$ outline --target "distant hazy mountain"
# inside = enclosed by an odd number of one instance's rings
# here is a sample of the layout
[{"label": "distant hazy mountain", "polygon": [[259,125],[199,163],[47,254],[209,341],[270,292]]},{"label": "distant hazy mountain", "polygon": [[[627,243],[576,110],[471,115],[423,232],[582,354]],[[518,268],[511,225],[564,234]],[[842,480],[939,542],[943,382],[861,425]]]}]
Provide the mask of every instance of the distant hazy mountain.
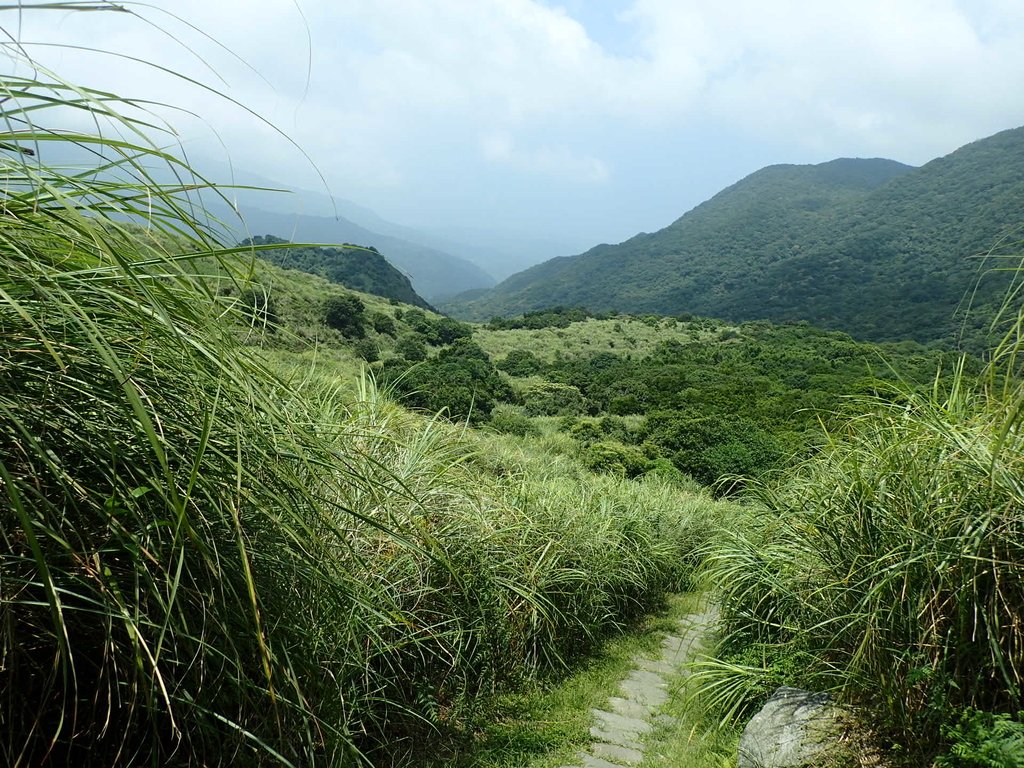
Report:
[{"label": "distant hazy mountain", "polygon": [[239,210],[244,220],[246,231],[238,229],[239,239],[253,235],[273,234],[294,242],[327,243],[348,243],[375,248],[386,258],[408,276],[416,292],[432,303],[463,291],[494,286],[494,279],[474,264],[463,258],[410,241],[366,229],[343,217],[312,216],[286,212],[275,212],[239,204]]},{"label": "distant hazy mountain", "polygon": [[558,305],[641,313],[678,314],[684,312],[732,319],[804,320],[874,339],[948,339],[956,334],[963,320],[962,301],[978,286],[969,322],[980,327],[1007,288],[1007,273],[990,273],[979,281],[987,266],[978,258],[1013,233],[1024,218],[1024,129],[1014,129],[974,143],[916,169],[887,159],[842,159],[811,166],[773,165],[746,177],[654,234],[640,234],[618,245],[600,245],[578,256],[554,259],[511,277],[486,294],[447,303],[444,307],[460,316],[480,319]]},{"label": "distant hazy mountain", "polygon": [[[332,219],[340,217],[371,232],[396,238],[470,261],[488,276],[501,279],[553,257],[577,252],[587,244],[576,240],[558,240],[510,229],[497,229],[482,223],[476,226],[455,226],[420,222],[412,226],[394,223],[358,203],[321,191],[287,186],[248,170],[233,168],[217,160],[204,159],[201,164],[209,177],[225,183],[281,190],[275,193],[256,190],[231,190],[229,194],[241,208]],[[490,281],[483,285],[490,287],[494,281]]]},{"label": "distant hazy mountain", "polygon": [[[514,231],[495,229],[484,226],[462,227],[427,224],[408,226],[389,221],[366,207],[347,199],[308,189],[290,187],[248,170],[232,168],[218,161],[206,159],[201,163],[207,176],[227,184],[281,190],[276,192],[232,188],[228,194],[242,211],[260,211],[333,220],[338,217],[377,236],[386,236],[472,263],[477,268],[467,270],[461,277],[455,290],[447,285],[441,286],[441,295],[448,296],[463,290],[463,283],[473,283],[469,287],[492,287],[494,282],[552,257],[576,252],[584,243],[554,240]],[[455,262],[448,264],[457,276],[466,268]],[[435,286],[428,288],[416,285],[422,294],[433,293]],[[374,245],[391,257],[380,245]],[[414,285],[423,282],[414,278]]]},{"label": "distant hazy mountain", "polygon": [[[332,200],[324,195],[296,189],[293,203],[297,213],[330,217],[339,215],[372,232],[397,238],[462,258],[474,264],[487,275],[500,280],[553,257],[566,255],[577,251],[587,243],[554,240],[510,230],[425,224],[409,226],[394,223],[351,201],[340,199]],[[256,204],[252,207],[265,209],[270,206]],[[494,279],[485,286],[494,285]]]},{"label": "distant hazy mountain", "polygon": [[532,236],[526,233],[501,229],[488,229],[481,227],[433,226],[420,226],[415,229],[420,242],[458,254],[478,265],[499,281],[551,258],[578,252],[580,248],[586,246],[586,242],[572,242]]}]

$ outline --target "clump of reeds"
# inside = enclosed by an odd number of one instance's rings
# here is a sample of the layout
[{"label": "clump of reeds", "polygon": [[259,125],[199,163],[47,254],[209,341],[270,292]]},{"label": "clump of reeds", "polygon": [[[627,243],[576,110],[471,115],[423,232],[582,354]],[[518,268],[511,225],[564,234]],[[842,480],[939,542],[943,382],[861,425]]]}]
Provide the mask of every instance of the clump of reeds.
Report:
[{"label": "clump of reeds", "polygon": [[377,624],[381,642],[367,669],[380,686],[381,700],[375,716],[386,734],[387,751],[422,746],[424,726],[464,732],[486,714],[491,694],[512,689],[532,677],[563,667],[659,603],[666,591],[685,587],[698,566],[699,552],[727,509],[706,495],[681,494],[672,486],[655,480],[636,482],[592,475],[576,464],[530,443],[465,433],[465,428],[407,413],[365,381],[358,402],[339,398],[323,380],[315,377],[296,390],[320,403],[319,423],[344,445],[350,471],[374,480],[363,488],[348,487],[345,503],[359,522],[353,540],[355,573],[393,608],[392,620]]},{"label": "clump of reeds", "polygon": [[[293,763],[343,755],[353,742],[340,716],[358,695],[358,684],[324,648],[352,632],[325,629],[360,601],[360,589],[338,555],[349,546],[336,508],[314,481],[334,452],[281,409],[285,387],[253,357],[239,354],[214,282],[204,279],[191,262],[227,254],[194,216],[186,194],[198,181],[160,185],[150,175],[154,162],[184,176],[189,168],[147,140],[145,120],[117,112],[117,98],[67,84],[37,68],[32,80],[6,76],[1,83],[5,119],[0,140],[0,533],[0,753],[5,764],[244,763],[262,756]],[[77,110],[95,114],[110,133],[89,135],[49,127],[46,114]],[[66,146],[76,149],[86,169],[63,169],[46,163],[51,152]]]},{"label": "clump of reeds", "polygon": [[735,708],[749,692],[786,680],[836,690],[873,712],[879,728],[912,748],[935,748],[943,724],[966,708],[1013,713],[1020,707],[1024,654],[1024,450],[1020,430],[1022,389],[1011,344],[996,355],[984,380],[971,381],[959,370],[947,391],[864,403],[866,413],[829,436],[820,453],[757,494],[762,510],[745,529],[735,531],[712,554],[712,578],[721,588],[727,631],[722,651],[733,663],[715,663],[706,670],[710,688]]}]

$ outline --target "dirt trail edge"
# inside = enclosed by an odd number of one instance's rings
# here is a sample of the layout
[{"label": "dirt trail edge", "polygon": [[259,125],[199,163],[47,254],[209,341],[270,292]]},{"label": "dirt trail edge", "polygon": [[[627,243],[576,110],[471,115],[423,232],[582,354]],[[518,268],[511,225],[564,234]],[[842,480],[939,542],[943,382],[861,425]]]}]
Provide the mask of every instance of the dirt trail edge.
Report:
[{"label": "dirt trail edge", "polygon": [[591,709],[595,721],[589,732],[594,739],[586,751],[579,754],[579,762],[561,768],[631,768],[643,762],[647,736],[656,726],[671,725],[674,718],[659,711],[669,701],[668,681],[686,673],[686,665],[696,658],[706,635],[718,618],[717,606],[708,605],[701,612],[689,614],[680,619],[677,630],[663,638],[659,654],[638,656],[635,660],[633,671],[622,681],[617,695],[610,698],[603,709]]}]

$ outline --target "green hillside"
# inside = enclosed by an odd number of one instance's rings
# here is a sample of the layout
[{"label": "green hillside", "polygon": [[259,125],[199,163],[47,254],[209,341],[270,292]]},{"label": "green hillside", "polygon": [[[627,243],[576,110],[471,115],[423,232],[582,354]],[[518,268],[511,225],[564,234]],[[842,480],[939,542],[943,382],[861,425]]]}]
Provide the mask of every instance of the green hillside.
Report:
[{"label": "green hillside", "polygon": [[[981,261],[972,257],[986,252],[1016,227],[1024,194],[1024,129],[1016,129],[979,141],[915,170],[892,161],[843,159],[812,166],[772,166],[752,174],[656,233],[639,235],[619,245],[600,245],[582,255],[553,260],[511,277],[485,296],[445,306],[460,316],[479,319],[557,305],[584,306],[590,309],[669,314],[688,312],[739,321],[752,319],[803,320],[873,339],[952,339],[963,319],[956,310],[976,285]],[[972,335],[1005,291],[1006,279],[997,274],[981,281]]]},{"label": "green hillside", "polygon": [[246,205],[242,210],[248,232],[264,232],[287,233],[290,239],[320,243],[349,242],[374,247],[407,276],[416,292],[431,302],[450,297],[463,291],[494,286],[495,281],[491,276],[470,261],[448,252],[399,237],[370,230],[340,216],[328,217],[268,211]]},{"label": "green hillside", "polygon": [[[294,269],[318,275],[354,290],[396,300],[424,308],[430,308],[429,304],[416,293],[409,279],[388,262],[374,247],[344,246],[340,247],[309,247],[279,248],[256,251],[261,258],[286,269]],[[271,235],[253,237],[245,241],[245,245],[283,245],[289,241]]]},{"label": "green hillside", "polygon": [[[243,306],[259,297],[264,302],[245,338],[279,364],[326,359],[353,377],[364,364],[406,406],[429,413],[442,412],[488,430],[518,434],[558,434],[564,452],[598,471],[636,476],[667,471],[714,485],[735,474],[757,476],[801,458],[818,443],[820,422],[843,408],[848,396],[887,392],[898,386],[929,391],[937,371],[950,372],[955,355],[912,342],[878,344],[856,341],[842,332],[824,331],[804,323],[779,325],[763,321],[733,324],[707,318],[611,315],[593,316],[579,310],[546,311],[475,326],[373,296],[353,293],[319,277],[260,263],[243,295]],[[344,306],[344,322],[332,319],[331,306]],[[724,493],[737,486],[730,481],[720,487]]]}]

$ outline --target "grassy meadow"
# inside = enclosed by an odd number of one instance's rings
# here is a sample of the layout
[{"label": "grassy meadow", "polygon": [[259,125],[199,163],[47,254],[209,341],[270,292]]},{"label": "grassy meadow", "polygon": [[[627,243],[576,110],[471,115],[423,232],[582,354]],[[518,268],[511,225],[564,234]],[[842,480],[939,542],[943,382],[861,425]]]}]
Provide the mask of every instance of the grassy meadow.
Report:
[{"label": "grassy meadow", "polygon": [[730,327],[708,320],[679,320],[675,318],[654,316],[643,317],[625,315],[605,319],[590,317],[566,326],[529,329],[501,329],[483,325],[474,335],[474,339],[494,359],[505,358],[512,351],[528,349],[546,363],[553,363],[557,356],[579,357],[605,353],[645,357],[652,353],[659,344],[675,341],[680,343],[705,342],[715,338]]}]

